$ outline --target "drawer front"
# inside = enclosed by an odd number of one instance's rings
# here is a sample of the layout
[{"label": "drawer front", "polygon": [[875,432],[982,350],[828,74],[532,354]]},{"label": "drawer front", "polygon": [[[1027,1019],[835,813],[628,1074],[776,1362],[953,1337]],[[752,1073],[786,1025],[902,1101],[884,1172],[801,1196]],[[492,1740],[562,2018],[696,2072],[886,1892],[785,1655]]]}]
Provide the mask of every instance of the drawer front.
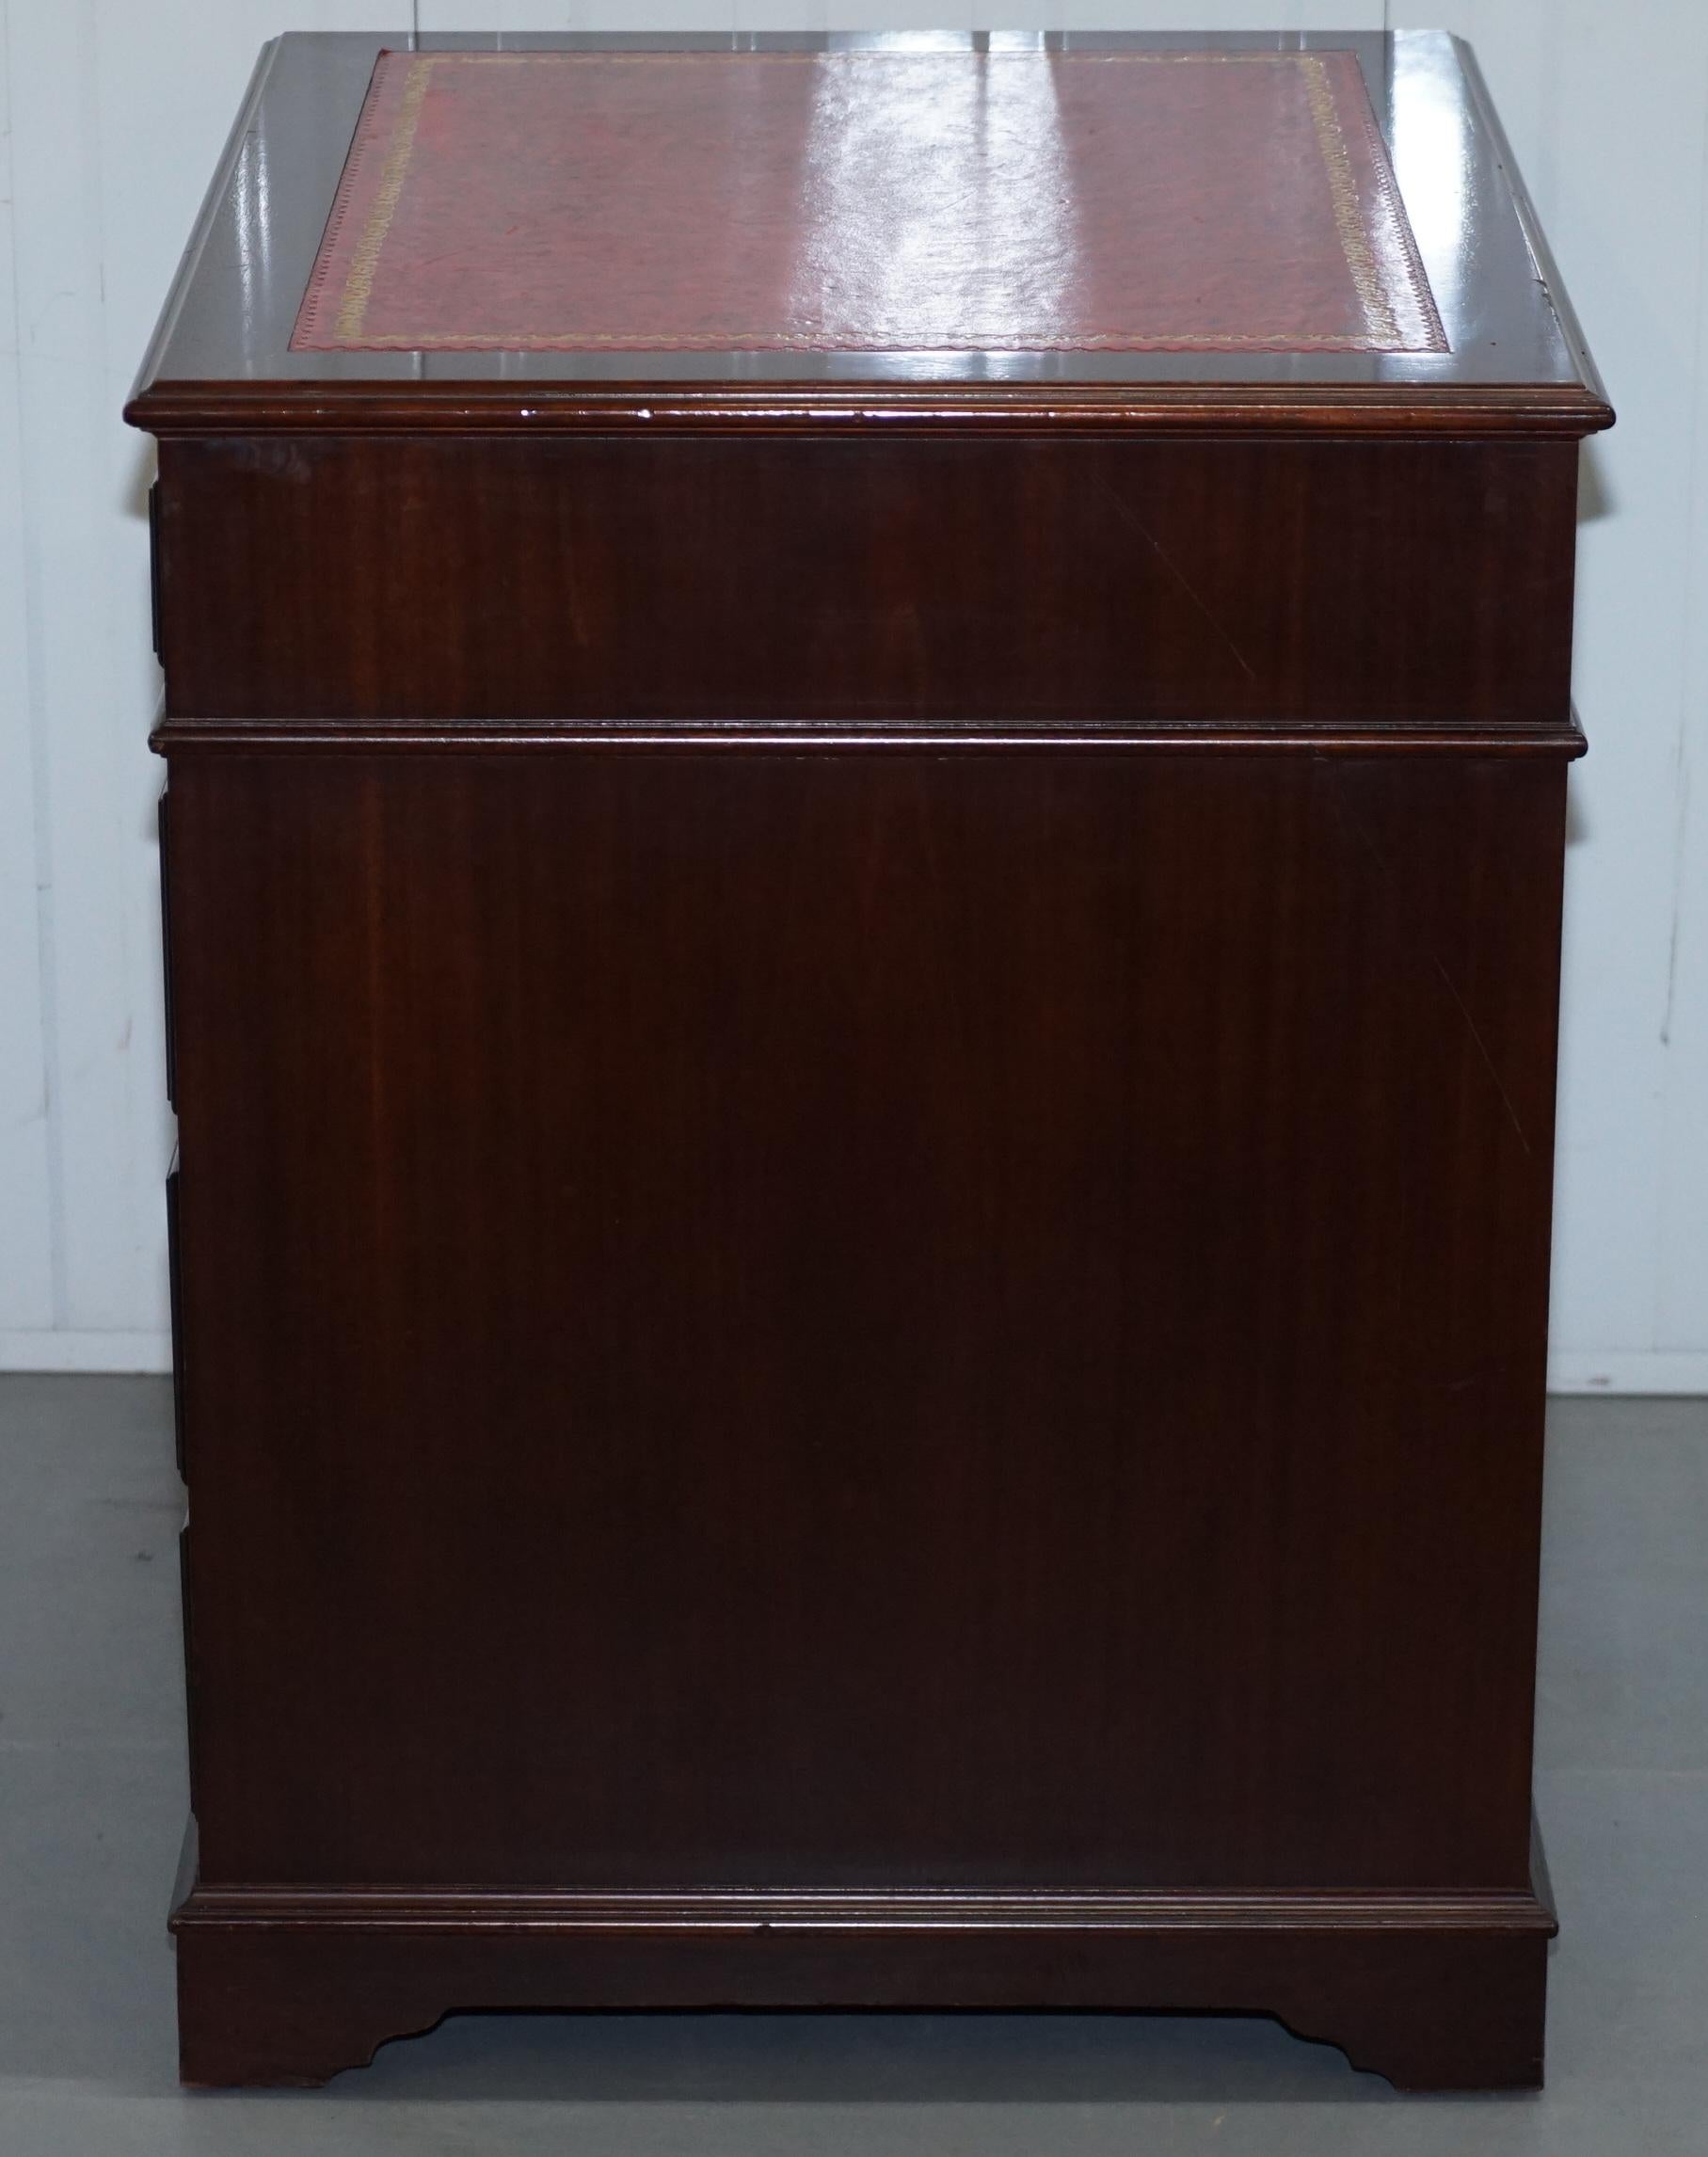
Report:
[{"label": "drawer front", "polygon": [[166,1181],[169,1298],[176,1460],[180,1478],[187,1476],[184,1430],[184,1406],[186,1377],[183,1342],[180,1207],[179,1203],[180,1171],[176,1153]]},{"label": "drawer front", "polygon": [[176,1108],[176,1083],[172,948],[170,907],[170,884],[169,789],[163,789],[158,799],[156,812],[159,863],[165,1039],[166,1083],[168,1105]]},{"label": "drawer front", "polygon": [[177,1541],[181,1592],[182,1644],[185,1679],[185,1705],[190,1805],[193,1813],[197,1808],[198,1783],[198,1690],[193,1620],[191,1528],[187,1512]]}]

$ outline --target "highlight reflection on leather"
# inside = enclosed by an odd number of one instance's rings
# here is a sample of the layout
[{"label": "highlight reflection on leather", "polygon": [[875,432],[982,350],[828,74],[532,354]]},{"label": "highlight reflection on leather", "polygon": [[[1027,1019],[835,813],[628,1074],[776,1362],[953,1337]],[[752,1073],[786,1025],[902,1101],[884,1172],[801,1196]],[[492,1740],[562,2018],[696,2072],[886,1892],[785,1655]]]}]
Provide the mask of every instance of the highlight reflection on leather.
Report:
[{"label": "highlight reflection on leather", "polygon": [[1354,56],[1345,52],[836,53],[383,54],[292,342],[294,348],[971,350],[1093,349],[1440,351],[1446,347]]}]

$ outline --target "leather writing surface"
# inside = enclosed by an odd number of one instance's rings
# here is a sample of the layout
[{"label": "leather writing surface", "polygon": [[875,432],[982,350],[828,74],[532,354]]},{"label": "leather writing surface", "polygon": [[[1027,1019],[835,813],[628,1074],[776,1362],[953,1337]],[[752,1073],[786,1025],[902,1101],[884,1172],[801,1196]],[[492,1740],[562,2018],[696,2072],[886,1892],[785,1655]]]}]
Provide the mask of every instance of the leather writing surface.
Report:
[{"label": "leather writing surface", "polygon": [[886,52],[382,54],[292,341],[293,349],[602,349],[1440,351],[1446,346],[1354,56],[1349,52]]}]

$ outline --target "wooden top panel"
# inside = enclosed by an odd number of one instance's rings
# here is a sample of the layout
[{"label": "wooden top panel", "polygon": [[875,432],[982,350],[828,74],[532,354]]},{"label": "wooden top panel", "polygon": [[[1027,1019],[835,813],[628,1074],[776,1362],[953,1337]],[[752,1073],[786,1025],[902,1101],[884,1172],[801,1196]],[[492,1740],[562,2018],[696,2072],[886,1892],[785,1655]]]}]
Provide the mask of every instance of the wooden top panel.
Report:
[{"label": "wooden top panel", "polygon": [[1124,37],[993,33],[810,37],[439,37],[388,58],[371,35],[292,34],[267,46],[141,375],[129,417],[162,435],[269,427],[664,426],[1296,427],[1586,432],[1611,420],[1465,47],[1428,33]]},{"label": "wooden top panel", "polygon": [[882,50],[834,52],[384,53],[379,59],[292,344],[292,349],[946,351],[1441,351],[1445,344],[1356,58],[1350,52]]}]

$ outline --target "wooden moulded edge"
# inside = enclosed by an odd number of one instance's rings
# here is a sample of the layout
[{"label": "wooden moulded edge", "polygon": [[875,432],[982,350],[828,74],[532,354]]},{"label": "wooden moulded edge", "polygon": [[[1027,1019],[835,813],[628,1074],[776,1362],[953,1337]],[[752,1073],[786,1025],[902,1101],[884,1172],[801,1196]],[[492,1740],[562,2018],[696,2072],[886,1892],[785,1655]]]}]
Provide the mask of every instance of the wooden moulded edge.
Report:
[{"label": "wooden moulded edge", "polygon": [[892,433],[1023,437],[1031,435],[1303,433],[1317,436],[1550,436],[1578,439],[1613,425],[1614,412],[1604,397],[1579,382],[1468,388],[1384,385],[838,383],[740,385],[724,382],[557,382],[233,380],[156,382],[133,396],[123,414],[130,423],[161,438],[279,431],[333,434],[437,433],[740,434],[761,435]]},{"label": "wooden moulded edge", "polygon": [[1045,1931],[1441,1930],[1555,1936],[1558,1922],[1536,1893],[1399,1894],[1301,1891],[1235,1893],[1202,1891],[746,1891],[603,1892],[197,1885],[187,1890],[169,1918],[174,1933],[205,1926],[376,1931],[544,1930],[557,1933]]},{"label": "wooden moulded edge", "polygon": [[1575,720],[1558,725],[1444,725],[1411,722],[1345,726],[1163,725],[1105,721],[1044,727],[1009,725],[998,719],[973,725],[916,724],[909,726],[754,724],[710,726],[698,722],[471,721],[174,717],[160,719],[149,740],[156,753],[171,756],[207,752],[344,754],[385,750],[486,753],[549,746],[589,753],[794,753],[817,756],[837,752],[1169,754],[1214,752],[1320,756],[1390,754],[1575,759],[1588,745]]},{"label": "wooden moulded edge", "polygon": [[247,1926],[375,1931],[540,1929],[562,1932],[951,1931],[1114,1929],[1134,1931],[1361,1930],[1454,1931],[1555,1938],[1559,1929],[1540,1826],[1532,1813],[1527,1889],[1479,1891],[1120,1888],[675,1888],[656,1890],[201,1882],[197,1819],[186,1818],[168,1922],[171,1932]]}]

